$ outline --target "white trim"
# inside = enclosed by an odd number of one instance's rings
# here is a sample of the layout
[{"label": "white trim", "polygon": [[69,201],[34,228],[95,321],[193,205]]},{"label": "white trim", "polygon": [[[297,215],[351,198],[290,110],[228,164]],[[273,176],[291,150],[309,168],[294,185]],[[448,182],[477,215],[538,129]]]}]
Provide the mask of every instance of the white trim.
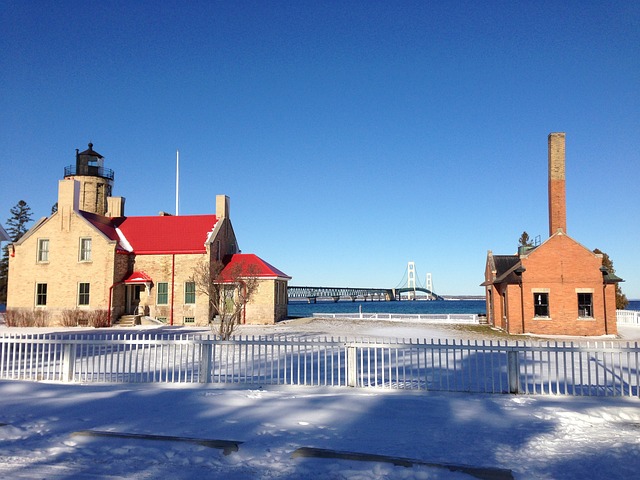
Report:
[{"label": "white trim", "polygon": [[[91,283],[89,282],[83,281],[79,281],[77,284],[77,298],[76,303],[79,308],[85,308],[90,307],[91,303]],[[85,284],[89,286],[89,290],[87,294],[88,298],[88,303],[84,304],[80,304],[80,297],[81,293],[80,290],[80,286],[82,285]]]},{"label": "white trim", "polygon": [[[37,238],[36,259],[37,264],[49,264],[49,255],[50,251],[49,247],[50,245],[50,241],[48,237],[44,237],[40,238]],[[46,242],[47,246],[46,250],[42,249],[42,242]],[[42,259],[42,253],[46,251],[46,259]]]},{"label": "white trim", "polygon": [[[79,239],[78,262],[83,263],[88,263],[92,262],[92,246],[93,248],[92,241],[92,237],[82,236],[84,237],[79,237]],[[89,248],[85,248],[83,251],[83,241],[89,240],[88,244]],[[83,252],[88,254],[88,258],[83,258]]]},{"label": "white trim", "polygon": [[[197,297],[197,293],[196,282],[187,280],[183,283],[183,304],[186,305],[196,305]],[[193,284],[194,288],[193,289],[193,297],[194,301],[192,302],[187,302],[187,292],[186,288],[187,284]]]},{"label": "white trim", "polygon": [[5,229],[0,224],[0,242],[5,241],[10,242],[11,240],[11,239]]},{"label": "white trim", "polygon": [[120,244],[123,249],[129,252],[133,252],[133,248],[132,247],[121,230],[120,229],[116,227],[115,230],[119,238]]}]

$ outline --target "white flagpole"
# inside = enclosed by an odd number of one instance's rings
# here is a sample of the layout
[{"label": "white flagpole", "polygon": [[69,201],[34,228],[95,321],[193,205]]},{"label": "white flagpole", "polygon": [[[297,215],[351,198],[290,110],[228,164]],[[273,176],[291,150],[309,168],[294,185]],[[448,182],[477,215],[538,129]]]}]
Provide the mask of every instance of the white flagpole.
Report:
[{"label": "white flagpole", "polygon": [[176,198],[175,213],[177,217],[179,214],[179,152],[177,149],[176,154]]}]

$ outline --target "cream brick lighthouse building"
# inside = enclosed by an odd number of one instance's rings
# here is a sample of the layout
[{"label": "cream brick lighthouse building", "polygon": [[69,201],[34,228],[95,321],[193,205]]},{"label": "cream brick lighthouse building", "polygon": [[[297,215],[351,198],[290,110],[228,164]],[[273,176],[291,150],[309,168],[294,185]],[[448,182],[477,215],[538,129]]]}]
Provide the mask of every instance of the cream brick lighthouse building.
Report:
[{"label": "cream brick lighthouse building", "polygon": [[244,309],[243,322],[267,325],[287,317],[287,283],[291,278],[254,254],[241,254],[231,221],[229,198],[224,195],[215,196],[215,213],[204,215],[167,215],[129,217],[125,215],[125,198],[112,196],[114,172],[104,166],[104,157],[90,147],[82,152],[76,151],[76,164],[65,168],[64,175],[58,186],[58,210],[49,217],[41,219],[18,241],[9,245],[9,266],[7,310],[45,311],[49,324],[56,324],[66,310],[106,310],[113,322],[124,315],[139,313],[173,325],[207,325],[209,318],[209,304],[207,296],[199,294],[192,280],[194,269],[199,262],[222,262],[225,268],[245,269],[258,279],[258,289]]}]

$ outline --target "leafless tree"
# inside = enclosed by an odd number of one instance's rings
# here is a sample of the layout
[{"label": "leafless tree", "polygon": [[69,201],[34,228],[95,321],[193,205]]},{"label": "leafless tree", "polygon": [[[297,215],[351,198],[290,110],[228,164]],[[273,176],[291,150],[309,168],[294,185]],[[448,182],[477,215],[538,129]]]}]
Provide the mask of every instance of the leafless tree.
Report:
[{"label": "leafless tree", "polygon": [[245,265],[241,263],[234,264],[226,268],[222,261],[210,262],[206,259],[202,259],[195,267],[190,280],[195,284],[196,292],[206,296],[209,304],[209,324],[213,333],[219,336],[224,340],[228,340],[233,334],[237,325],[243,323],[246,305],[252,298],[258,287],[258,280],[255,268],[251,265]]}]

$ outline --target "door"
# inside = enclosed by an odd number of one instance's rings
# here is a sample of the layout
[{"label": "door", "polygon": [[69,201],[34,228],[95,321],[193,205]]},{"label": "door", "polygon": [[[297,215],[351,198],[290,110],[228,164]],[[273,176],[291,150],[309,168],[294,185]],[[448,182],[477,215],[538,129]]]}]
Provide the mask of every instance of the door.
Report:
[{"label": "door", "polygon": [[126,314],[130,315],[134,315],[138,313],[138,309],[140,302],[141,293],[143,285],[127,285],[127,289],[126,293],[127,299]]}]

